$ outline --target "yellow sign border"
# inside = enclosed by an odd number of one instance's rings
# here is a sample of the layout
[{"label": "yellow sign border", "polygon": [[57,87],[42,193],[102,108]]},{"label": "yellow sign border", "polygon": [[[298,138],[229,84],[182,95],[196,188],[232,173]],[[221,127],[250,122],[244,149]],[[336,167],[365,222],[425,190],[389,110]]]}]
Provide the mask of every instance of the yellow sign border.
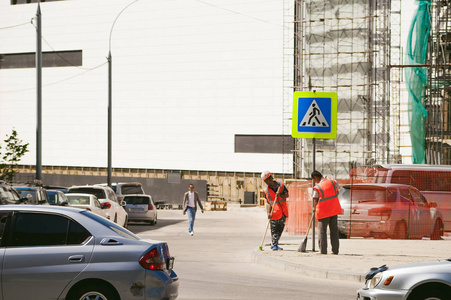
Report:
[{"label": "yellow sign border", "polygon": [[[307,138],[330,139],[336,139],[337,133],[337,117],[338,97],[337,93],[331,92],[293,92],[293,100],[292,123],[292,138]],[[297,125],[300,120],[298,120],[298,99],[301,98],[331,98],[331,131],[327,133],[321,132],[298,132],[297,130],[298,126]]]}]

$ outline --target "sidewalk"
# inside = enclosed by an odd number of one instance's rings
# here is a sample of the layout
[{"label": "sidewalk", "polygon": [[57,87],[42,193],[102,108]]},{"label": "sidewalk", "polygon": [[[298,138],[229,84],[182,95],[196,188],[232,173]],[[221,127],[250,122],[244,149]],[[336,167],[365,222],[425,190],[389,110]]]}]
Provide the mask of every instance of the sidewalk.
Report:
[{"label": "sidewalk", "polygon": [[[365,276],[372,267],[378,267],[385,264],[389,267],[395,265],[438,260],[451,258],[451,237],[447,236],[444,240],[435,241],[431,240],[407,240],[373,239],[356,238],[348,239],[340,239],[340,253],[336,255],[322,255],[317,252],[312,252],[312,241],[310,237],[307,243],[307,253],[296,252],[304,236],[291,236],[284,233],[279,244],[285,250],[281,251],[271,251],[268,245],[264,245],[263,251],[256,249],[252,254],[254,262],[271,267],[312,277],[328,279],[364,282]],[[315,238],[315,250],[318,251],[318,239]],[[328,248],[330,253],[330,241],[328,241]]]}]

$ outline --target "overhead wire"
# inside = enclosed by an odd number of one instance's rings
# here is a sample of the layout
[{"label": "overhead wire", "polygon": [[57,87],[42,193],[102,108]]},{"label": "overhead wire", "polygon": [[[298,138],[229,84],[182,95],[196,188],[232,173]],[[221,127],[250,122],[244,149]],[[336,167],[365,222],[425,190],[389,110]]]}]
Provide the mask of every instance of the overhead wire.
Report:
[{"label": "overhead wire", "polygon": [[[61,55],[55,50],[45,38],[45,37],[41,35],[41,37],[44,41],[50,48],[54,54],[55,54],[68,64],[74,67],[84,70],[91,70],[91,68],[86,68],[75,65],[74,64],[70,62]],[[32,18],[31,24],[37,29],[33,21],[36,18]],[[98,67],[93,67],[96,68]]]}]

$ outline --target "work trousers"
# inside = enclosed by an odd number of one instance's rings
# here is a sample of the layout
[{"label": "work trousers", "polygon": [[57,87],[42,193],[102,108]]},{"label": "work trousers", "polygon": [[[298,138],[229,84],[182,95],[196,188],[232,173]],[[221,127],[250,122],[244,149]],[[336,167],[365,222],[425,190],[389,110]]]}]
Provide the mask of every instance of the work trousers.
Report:
[{"label": "work trousers", "polygon": [[327,254],[327,226],[329,226],[330,236],[330,240],[333,254],[338,254],[339,250],[339,236],[337,220],[337,216],[333,216],[325,218],[318,220],[319,240],[319,246],[321,254]]},{"label": "work trousers", "polygon": [[284,229],[286,218],[286,217],[284,214],[281,219],[275,220],[270,220],[271,233],[272,241],[272,245],[278,245],[278,243]]}]

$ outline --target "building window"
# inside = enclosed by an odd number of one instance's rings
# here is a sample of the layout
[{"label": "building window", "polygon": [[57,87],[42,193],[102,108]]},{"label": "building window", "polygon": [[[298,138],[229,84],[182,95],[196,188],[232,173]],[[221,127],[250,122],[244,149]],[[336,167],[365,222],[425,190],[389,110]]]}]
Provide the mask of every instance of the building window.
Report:
[{"label": "building window", "polygon": [[[70,51],[42,52],[42,67],[61,67],[82,66],[82,50],[74,50]],[[0,54],[0,69],[8,69],[31,68],[36,68],[36,53],[9,53],[7,54]]]},{"label": "building window", "polygon": [[235,135],[235,153],[291,153],[295,148],[295,139],[288,135]]}]

